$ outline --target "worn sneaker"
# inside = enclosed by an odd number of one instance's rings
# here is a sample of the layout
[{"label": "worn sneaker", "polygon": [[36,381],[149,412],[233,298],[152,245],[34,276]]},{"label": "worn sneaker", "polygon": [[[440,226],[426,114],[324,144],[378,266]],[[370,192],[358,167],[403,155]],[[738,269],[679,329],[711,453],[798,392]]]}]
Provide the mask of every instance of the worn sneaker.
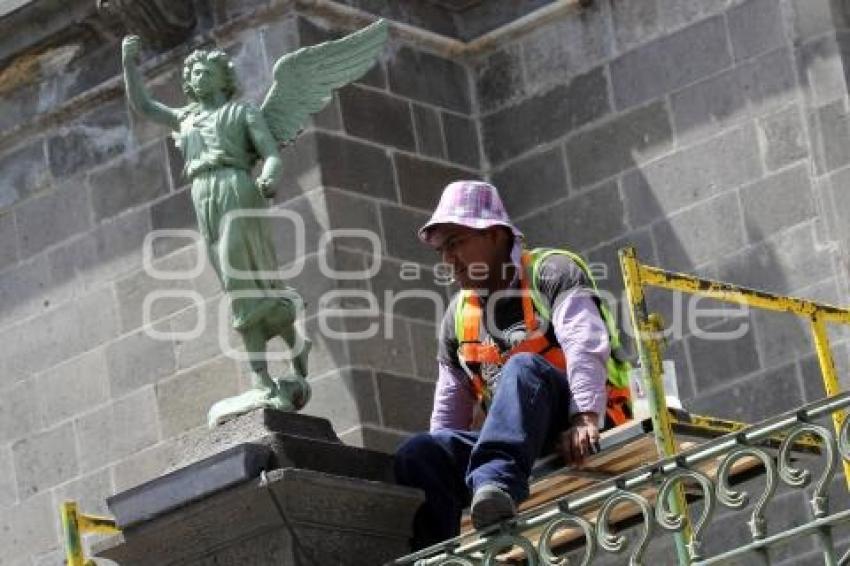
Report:
[{"label": "worn sneaker", "polygon": [[471,519],[475,529],[482,529],[512,517],[516,515],[516,506],[511,496],[504,489],[492,484],[487,484],[476,490],[471,505]]}]

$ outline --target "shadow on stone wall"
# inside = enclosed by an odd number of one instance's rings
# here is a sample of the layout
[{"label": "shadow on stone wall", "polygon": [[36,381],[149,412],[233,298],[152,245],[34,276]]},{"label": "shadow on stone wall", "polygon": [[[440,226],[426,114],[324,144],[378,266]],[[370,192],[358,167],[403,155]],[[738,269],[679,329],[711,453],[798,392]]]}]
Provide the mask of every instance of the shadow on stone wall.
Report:
[{"label": "shadow on stone wall", "polygon": [[[318,342],[310,369],[315,374],[313,412],[333,417],[348,441],[390,451],[404,433],[425,428],[433,392],[435,317],[431,302],[399,298],[389,318],[399,333],[353,344],[319,338],[318,300],[328,289],[368,289],[387,307],[386,294],[414,288],[398,274],[406,261],[423,266],[428,289],[446,298],[447,289],[432,282],[433,259],[414,237],[447,180],[484,174],[500,188],[509,210],[533,244],[569,246],[608,268],[601,286],[619,298],[621,288],[616,249],[633,243],[644,262],[760,288],[846,303],[846,273],[835,273],[834,257],[846,263],[848,231],[838,216],[848,203],[844,181],[850,159],[844,60],[848,45],[843,15],[825,0],[795,0],[780,4],[796,17],[776,20],[780,3],[764,0],[683,2],[680,10],[659,10],[671,2],[600,2],[577,17],[553,22],[505,45],[469,67],[399,44],[377,71],[340,93],[295,146],[285,151],[286,177],[275,205],[303,215],[309,248],[296,255],[284,223],[276,234],[282,267],[304,256],[304,269],[289,281],[309,301],[307,327]],[[167,467],[175,436],[201,424],[210,401],[245,386],[235,363],[221,356],[216,332],[199,340],[155,341],[141,331],[143,298],[159,285],[140,269],[142,242],[153,228],[194,228],[193,213],[178,157],[163,132],[130,116],[116,85],[118,39],[83,24],[35,57],[40,72],[0,86],[0,125],[4,133],[0,163],[0,345],[0,527],[21,521],[40,527],[3,542],[5,557],[56,549],[54,499],[76,497],[87,511],[99,508],[103,494],[129,487]],[[686,331],[670,340],[669,355],[680,365],[680,386],[689,407],[704,413],[752,419],[820,396],[805,328],[777,314],[745,318],[752,328],[737,340],[709,343]],[[298,18],[264,23],[261,31],[233,32],[222,40],[248,72],[244,89],[253,96],[262,90],[260,67],[246,63],[258,53],[278,54],[304,41],[318,41],[334,35]],[[318,270],[322,259],[339,269],[364,268],[372,259],[363,244],[345,240],[318,250],[316,240],[330,229],[377,226],[385,253],[378,274],[355,285],[329,279]],[[197,317],[184,301],[156,304],[155,318],[174,330],[191,327]],[[199,278],[170,288],[200,293],[210,316],[218,313],[219,286],[209,269]],[[178,242],[162,242],[153,249],[162,268],[188,269],[195,257]],[[198,16],[203,30],[255,9],[253,3],[224,2]],[[173,69],[151,82],[158,97],[174,104],[181,98]],[[106,89],[46,123],[38,117],[74,94]],[[653,293],[650,306],[675,322],[676,302]],[[838,367],[847,368],[846,336],[839,336]],[[739,321],[723,319],[708,330],[735,328]],[[343,321],[341,329],[360,330],[364,321]],[[797,496],[783,499],[782,509],[801,505]]]},{"label": "shadow on stone wall", "polygon": [[[843,57],[829,24],[842,16],[828,3],[788,3],[797,18],[789,21],[776,2],[749,1],[628,51],[600,68],[590,68],[560,84],[555,77],[535,76],[533,56],[582,69],[583,63],[605,57],[603,47],[569,23],[554,24],[485,58],[477,68],[479,94],[483,93],[483,143],[493,168],[488,175],[501,189],[510,209],[533,244],[570,246],[607,267],[606,291],[621,296],[616,248],[632,243],[645,263],[783,294],[790,294],[846,305],[843,275],[833,267],[839,233],[829,226],[834,186],[821,187],[825,173],[847,164],[842,155],[847,132]],[[713,341],[698,337],[689,328],[671,337],[667,356],[677,361],[680,390],[688,407],[696,412],[752,422],[824,396],[806,325],[793,316],[754,311],[740,319],[726,317],[702,324],[706,331],[734,330],[743,322],[750,329],[735,340]],[[637,33],[658,34],[662,16],[658,2],[614,8],[614,32],[618,40],[641,42],[617,27],[617,16],[628,22],[643,17]],[[661,291],[649,293],[649,305],[674,326],[693,309],[681,309],[681,299]],[[804,505],[799,493],[788,491],[774,503],[772,529],[782,530]],[[709,537],[725,546],[744,541],[738,523],[721,519]],[[775,558],[791,564],[816,547],[807,539],[777,552]],[[847,373],[846,333],[835,333],[834,351],[840,373]],[[653,553],[663,562],[671,556],[669,542],[653,545]],[[611,79],[613,108],[607,104],[603,70]],[[724,2],[701,3],[709,12]],[[702,308],[718,308],[718,303],[704,301]],[[583,22],[593,21],[592,8]],[[845,491],[840,478],[835,489]]]}]

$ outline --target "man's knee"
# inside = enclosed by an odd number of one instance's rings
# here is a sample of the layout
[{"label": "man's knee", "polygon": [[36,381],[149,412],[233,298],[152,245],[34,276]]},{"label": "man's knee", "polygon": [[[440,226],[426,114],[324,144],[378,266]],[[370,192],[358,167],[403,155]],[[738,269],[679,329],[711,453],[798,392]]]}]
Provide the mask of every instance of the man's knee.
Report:
[{"label": "man's knee", "polygon": [[429,432],[415,434],[407,439],[397,448],[395,456],[396,462],[407,462],[418,459],[425,452],[429,450],[429,446],[434,442]]},{"label": "man's knee", "polygon": [[542,358],[535,354],[525,352],[515,354],[503,365],[502,376],[511,376],[519,380],[528,381],[539,381],[543,376],[543,371]]},{"label": "man's knee", "polygon": [[[460,460],[463,456],[458,449],[458,437],[454,431],[435,431],[414,434],[401,444],[396,451],[394,458],[394,472],[397,483],[414,487],[422,487],[436,475],[444,474],[448,470],[458,467],[464,469],[467,463]],[[449,465],[452,461],[456,465]]]},{"label": "man's knee", "polygon": [[413,473],[422,468],[423,464],[433,459],[434,451],[439,448],[439,442],[435,435],[429,432],[415,434],[403,442],[396,451],[394,458],[394,465],[396,477],[399,482],[403,482],[407,478]]}]

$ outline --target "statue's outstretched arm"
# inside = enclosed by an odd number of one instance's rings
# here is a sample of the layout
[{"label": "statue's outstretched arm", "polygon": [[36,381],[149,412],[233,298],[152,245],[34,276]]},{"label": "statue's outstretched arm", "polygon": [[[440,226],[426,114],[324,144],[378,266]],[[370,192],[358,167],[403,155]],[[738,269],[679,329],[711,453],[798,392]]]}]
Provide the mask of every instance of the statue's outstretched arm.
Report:
[{"label": "statue's outstretched arm", "polygon": [[248,112],[248,123],[251,139],[257,152],[263,160],[262,170],[256,182],[258,187],[264,196],[271,198],[275,193],[275,186],[279,179],[282,168],[282,161],[279,155],[277,143],[271,132],[263,114],[259,108],[253,107]]},{"label": "statue's outstretched arm", "polygon": [[124,77],[127,96],[132,107],[143,116],[151,120],[165,125],[174,130],[179,130],[179,114],[177,110],[169,107],[153,99],[148,92],[145,87],[138,68],[137,60],[140,47],[140,39],[136,36],[126,36],[122,44],[122,59],[124,71]]}]

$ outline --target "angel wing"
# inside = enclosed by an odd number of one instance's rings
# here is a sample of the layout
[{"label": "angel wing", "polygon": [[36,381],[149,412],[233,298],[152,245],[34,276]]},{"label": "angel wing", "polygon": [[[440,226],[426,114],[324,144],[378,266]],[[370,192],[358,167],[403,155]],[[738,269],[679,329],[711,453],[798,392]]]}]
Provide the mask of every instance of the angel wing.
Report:
[{"label": "angel wing", "polygon": [[364,75],[374,63],[388,36],[388,23],[381,19],[367,27],[342,38],[313,46],[305,47],[283,56],[276,63],[273,70],[274,81],[260,107],[275,139],[282,144],[293,140],[297,135],[310,115],[319,111],[331,100],[332,91]]}]

